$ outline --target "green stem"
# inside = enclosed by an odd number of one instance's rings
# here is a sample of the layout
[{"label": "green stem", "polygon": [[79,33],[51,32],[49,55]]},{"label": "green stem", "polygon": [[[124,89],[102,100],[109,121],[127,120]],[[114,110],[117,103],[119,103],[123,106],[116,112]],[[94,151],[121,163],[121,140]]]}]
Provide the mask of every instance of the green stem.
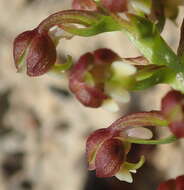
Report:
[{"label": "green stem", "polygon": [[126,28],[126,24],[125,26],[122,22],[122,27],[123,31],[127,34],[130,39],[143,55],[148,59],[150,63],[158,65],[164,65],[173,69],[177,72],[184,72],[184,66],[181,62],[179,58],[168,45],[161,36],[158,31],[155,25],[152,23],[147,19],[134,15],[128,15],[130,24],[129,28]]},{"label": "green stem", "polygon": [[177,139],[176,137],[172,135],[173,136],[169,136],[169,137],[157,140],[148,140],[136,139],[130,138],[132,139],[126,139],[127,142],[138,144],[153,144],[151,145],[158,144],[168,144],[176,141]]}]

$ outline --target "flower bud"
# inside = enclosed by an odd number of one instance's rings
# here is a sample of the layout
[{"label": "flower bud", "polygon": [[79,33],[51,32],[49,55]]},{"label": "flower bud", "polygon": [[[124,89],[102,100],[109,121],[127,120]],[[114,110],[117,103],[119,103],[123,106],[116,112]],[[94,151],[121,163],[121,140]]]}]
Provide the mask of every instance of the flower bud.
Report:
[{"label": "flower bud", "polygon": [[22,68],[22,67],[26,66],[27,70],[27,74],[30,76],[39,76],[49,71],[54,64],[56,60],[56,49],[55,45],[51,39],[48,35],[48,34],[39,34],[35,28],[34,30],[25,32],[19,35],[14,41],[14,56],[15,64],[19,72]]},{"label": "flower bud", "polygon": [[184,95],[182,94],[178,91],[172,90],[174,91],[170,91],[162,100],[162,112],[164,116],[165,116],[169,123],[169,127],[171,131],[176,137],[180,138],[184,137]]},{"label": "flower bud", "polygon": [[93,0],[73,0],[72,4],[72,8],[76,10],[96,10],[97,9],[96,4]]},{"label": "flower bud", "polygon": [[127,11],[127,4],[128,4],[127,0],[101,0],[102,4],[105,7],[109,10],[113,12],[122,12]]}]

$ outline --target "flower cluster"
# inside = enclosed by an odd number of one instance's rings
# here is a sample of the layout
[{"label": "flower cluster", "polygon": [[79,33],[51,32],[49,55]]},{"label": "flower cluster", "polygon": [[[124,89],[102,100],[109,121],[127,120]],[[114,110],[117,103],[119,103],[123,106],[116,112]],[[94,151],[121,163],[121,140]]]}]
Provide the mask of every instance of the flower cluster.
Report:
[{"label": "flower cluster", "polygon": [[[150,144],[162,143],[162,141],[158,141],[150,140],[153,136],[151,131],[143,127],[148,126],[168,126],[174,136],[171,136],[171,143],[175,137],[180,138],[184,137],[184,111],[183,107],[184,99],[184,95],[177,91],[172,91],[168,92],[162,100],[161,111],[143,112],[128,115],[121,118],[116,121],[109,127],[104,129],[100,129],[91,134],[88,138],[86,145],[87,158],[89,163],[89,170],[96,170],[96,175],[99,177],[109,177],[116,176],[118,179],[127,181],[128,182],[132,182],[132,178],[130,173],[142,166],[143,162],[142,159],[138,164],[134,164],[126,162],[127,155],[129,152],[131,147],[131,143]],[[170,138],[165,140],[163,142],[169,143]]]},{"label": "flower cluster", "polygon": [[[142,157],[138,163],[128,163],[128,156],[132,143],[143,144],[161,144],[170,143],[180,138],[184,138],[184,63],[184,20],[182,25],[179,45],[177,54],[170,48],[160,34],[164,27],[166,18],[175,21],[178,14],[179,6],[184,4],[182,0],[162,0],[158,1],[154,0],[72,0],[72,10],[60,11],[49,16],[38,25],[35,29],[26,31],[17,36],[14,41],[13,52],[15,64],[18,71],[26,70],[28,76],[39,76],[51,71],[57,71],[60,75],[62,71],[66,71],[69,82],[69,87],[71,91],[82,104],[88,107],[95,108],[101,107],[113,111],[118,111],[117,101],[124,103],[130,100],[130,91],[142,90],[153,86],[160,83],[167,83],[176,90],[171,90],[162,100],[160,111],[141,112],[128,115],[120,118],[107,128],[100,129],[94,132],[88,137],[86,147],[86,153],[90,170],[96,170],[97,177],[110,177],[115,176],[121,180],[132,182],[131,172],[133,173],[144,164],[144,157]],[[69,56],[66,64],[56,64],[57,55],[56,46],[61,38],[69,39],[75,35],[84,37],[93,36],[102,33],[116,31],[123,31],[140,51],[141,55],[137,57],[129,58],[122,58],[111,49],[103,48],[83,54],[74,65],[71,56]],[[152,131],[145,127],[151,127],[149,126],[169,128],[172,134],[170,137],[157,140],[152,139]],[[174,180],[168,181],[160,185],[158,190],[179,190],[183,189],[183,175]]]},{"label": "flower cluster", "polygon": [[139,163],[135,164],[127,162],[127,155],[131,148],[131,141],[135,140],[139,141],[151,139],[153,135],[151,131],[144,126],[154,126],[158,125],[162,126],[166,124],[165,120],[159,112],[154,111],[152,112],[144,112],[132,114],[122,117],[116,121],[111,125],[108,128],[100,129],[94,132],[88,137],[86,145],[86,152],[89,165],[89,170],[96,170],[96,175],[99,177],[109,177],[116,176],[118,179],[123,180],[128,182],[132,182],[132,177],[130,173],[131,172],[135,173],[137,169],[141,167],[144,162],[144,157],[142,157]]}]

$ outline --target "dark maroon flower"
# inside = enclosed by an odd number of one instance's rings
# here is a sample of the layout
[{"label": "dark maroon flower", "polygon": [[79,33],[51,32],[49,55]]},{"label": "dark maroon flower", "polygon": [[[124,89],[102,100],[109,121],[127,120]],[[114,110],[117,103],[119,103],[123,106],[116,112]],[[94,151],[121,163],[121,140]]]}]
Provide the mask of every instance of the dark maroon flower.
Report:
[{"label": "dark maroon flower", "polygon": [[108,49],[101,49],[97,50],[93,53],[87,53],[80,57],[78,61],[74,66],[71,71],[69,77],[69,85],[70,89],[75,95],[80,102],[86,106],[93,107],[97,107],[101,106],[104,100],[108,98],[108,95],[105,93],[104,88],[104,82],[107,80],[111,63],[119,58],[117,54],[116,54],[112,51]]},{"label": "dark maroon flower", "polygon": [[14,41],[14,48],[13,46],[14,52],[14,58],[16,67],[19,72],[22,68],[26,67],[27,69],[27,74],[30,76],[39,76],[49,71],[54,64],[56,60],[56,49],[55,45],[47,33],[43,33],[43,34],[38,33],[37,29],[35,29],[31,31],[27,31],[17,36],[15,40]]},{"label": "dark maroon flower", "polygon": [[[148,139],[152,138],[152,132],[148,129],[143,127],[149,125],[151,126],[161,124],[164,120],[161,115],[157,112],[143,112],[141,113],[137,113],[127,116],[121,118],[116,121],[110,126],[107,128],[97,130],[90,135],[87,140],[86,147],[86,154],[88,161],[88,170],[96,170],[96,175],[99,177],[109,177],[116,176],[118,179],[123,180],[128,182],[132,182],[132,177],[130,172],[135,172],[135,170],[141,167],[144,161],[144,158],[141,159],[139,163],[135,164],[126,162],[126,157],[129,152],[132,144],[128,142],[127,139]],[[135,126],[137,127],[130,127]]]},{"label": "dark maroon flower", "polygon": [[121,165],[124,163],[126,155],[126,147],[122,141],[115,138],[118,136],[118,132],[112,130],[108,128],[105,129],[100,129],[96,131],[89,136],[87,140],[86,148],[87,156],[89,164],[89,170],[95,170],[96,168],[96,175],[99,177],[111,177],[115,175],[120,169]]},{"label": "dark maroon flower", "polygon": [[162,112],[164,116],[165,116],[169,123],[169,127],[171,131],[176,137],[180,138],[184,137],[184,95],[182,94],[178,91],[172,90],[162,99]]},{"label": "dark maroon flower", "polygon": [[175,179],[171,179],[160,184],[157,190],[183,190],[184,188],[184,175],[182,176],[180,176]]}]

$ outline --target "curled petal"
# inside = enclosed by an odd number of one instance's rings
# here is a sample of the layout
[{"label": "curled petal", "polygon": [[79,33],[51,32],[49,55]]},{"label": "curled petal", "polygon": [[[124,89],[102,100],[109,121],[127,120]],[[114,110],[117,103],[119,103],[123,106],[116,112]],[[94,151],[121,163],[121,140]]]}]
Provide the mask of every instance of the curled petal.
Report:
[{"label": "curled petal", "polygon": [[30,76],[38,76],[43,74],[49,71],[54,64],[56,60],[56,50],[55,45],[48,35],[46,34],[37,34],[32,41],[30,45],[29,49],[27,53],[26,59],[27,67],[27,74]]},{"label": "curled petal", "polygon": [[133,179],[131,173],[136,173],[136,170],[140,168],[144,164],[145,160],[144,156],[141,156],[141,158],[139,162],[137,163],[133,163],[125,162],[124,165],[122,165],[118,173],[115,175],[119,180],[129,182],[127,183],[132,183],[133,181]]},{"label": "curled petal", "polygon": [[21,63],[21,61],[23,58],[24,55],[25,57],[25,53],[27,49],[30,44],[30,43],[36,34],[37,33],[36,30],[29,30],[31,31],[27,31],[20,34],[15,38],[13,46],[13,52],[15,64],[15,65],[18,70]]},{"label": "curled petal", "polygon": [[121,166],[124,161],[125,157],[125,151],[122,142],[116,139],[109,139],[103,142],[105,143],[102,144],[97,152],[95,161],[96,171],[96,175],[99,177],[111,177],[115,175],[119,170]]},{"label": "curled petal", "polygon": [[87,140],[86,147],[86,153],[89,165],[89,170],[94,170],[95,168],[95,163],[96,153],[102,143],[106,140],[112,137],[112,134],[110,130],[106,128],[107,129],[100,129],[96,131],[89,136]]},{"label": "curled petal", "polygon": [[[76,93],[75,94],[75,95],[80,102],[84,105],[88,107],[96,108],[101,106],[104,100],[107,99],[107,96],[99,89],[95,87],[91,87],[83,83],[82,84],[80,83],[74,82],[76,83],[72,83],[78,86],[76,86],[78,89],[72,92]],[[71,86],[73,85],[70,85],[70,89],[72,90]]]},{"label": "curled petal", "polygon": [[99,107],[103,104],[104,100],[108,98],[104,91],[104,81],[106,80],[107,76],[106,76],[108,72],[107,71],[109,67],[109,62],[107,62],[107,59],[115,59],[113,58],[118,56],[114,53],[114,55],[111,50],[105,49],[100,49],[96,51],[95,50],[94,54],[90,53],[87,53],[80,57],[78,61],[72,69],[70,73],[69,80],[69,85],[71,90],[76,96],[79,101],[86,106],[91,107]]},{"label": "curled petal", "polygon": [[123,62],[124,61],[130,64],[135,65],[139,65],[143,66],[148,65],[150,64],[148,60],[143,56],[139,56],[135,57],[123,58]]},{"label": "curled petal", "polygon": [[125,181],[129,183],[132,183],[133,181],[132,175],[131,174],[129,170],[123,167],[115,176],[121,181]]},{"label": "curled petal", "polygon": [[149,112],[141,112],[132,114],[125,116],[122,117],[115,121],[110,127],[111,128],[122,130],[127,128],[125,127],[129,127],[131,126],[136,127],[153,126],[167,126],[168,124],[167,120],[165,119],[161,113],[161,112],[156,111],[153,111]]}]

